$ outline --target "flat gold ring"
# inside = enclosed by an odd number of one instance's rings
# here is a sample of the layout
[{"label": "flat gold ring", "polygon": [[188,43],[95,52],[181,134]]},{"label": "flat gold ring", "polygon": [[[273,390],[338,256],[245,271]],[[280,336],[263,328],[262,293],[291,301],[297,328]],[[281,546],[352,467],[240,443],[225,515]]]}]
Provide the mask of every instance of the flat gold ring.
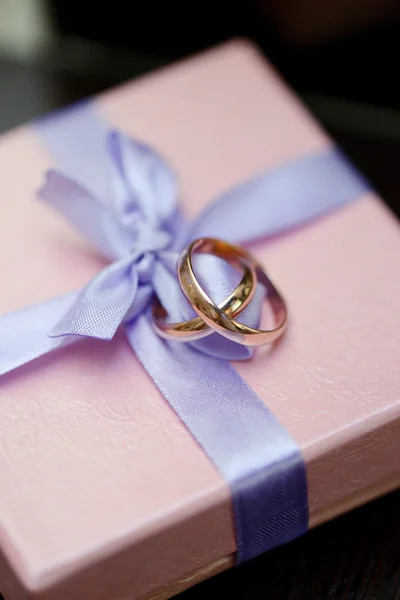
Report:
[{"label": "flat gold ring", "polygon": [[[254,265],[243,256],[242,252],[233,251],[233,246],[225,244],[225,247],[220,249],[218,256],[226,260],[236,268],[244,273],[242,278],[235,290],[217,307],[229,318],[239,315],[252,300],[256,289],[257,277]],[[177,341],[194,341],[206,337],[214,332],[199,316],[186,321],[172,323],[167,320],[168,316],[167,312],[161,304],[157,297],[153,303],[153,327],[160,337]],[[230,248],[228,254],[225,252]]]},{"label": "flat gold ring", "polygon": [[[187,249],[183,251],[178,260],[178,276],[180,285],[188,301],[200,318],[209,327],[232,341],[245,345],[252,346],[262,345],[274,342],[282,335],[287,323],[287,311],[286,304],[281,294],[269,278],[259,263],[244,249],[221,240],[210,238],[200,238],[191,243]],[[247,264],[252,265],[256,273],[257,279],[266,289],[266,300],[270,305],[274,316],[275,328],[268,330],[252,328],[236,321],[233,317],[228,315],[208,296],[199,283],[193,270],[192,255],[197,254],[213,254],[226,259],[230,264],[235,265],[245,260]]]}]

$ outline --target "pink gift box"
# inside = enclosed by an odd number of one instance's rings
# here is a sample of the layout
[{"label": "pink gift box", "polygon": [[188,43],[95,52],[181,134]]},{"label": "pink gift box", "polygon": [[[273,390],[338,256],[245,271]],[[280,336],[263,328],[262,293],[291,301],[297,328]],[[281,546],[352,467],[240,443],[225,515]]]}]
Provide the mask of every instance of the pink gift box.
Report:
[{"label": "pink gift box", "polygon": [[[38,360],[0,380],[0,590],[7,600],[92,600],[166,598],[232,565],[236,548],[229,488],[137,361],[122,335],[110,342],[87,341]],[[291,312],[290,328],[279,346],[259,350],[251,360],[234,366],[278,418],[299,445],[307,467],[311,528],[400,485],[400,428],[399,365],[400,231],[397,221],[375,194],[369,193],[350,204],[287,235],[253,245],[252,250],[285,292]],[[312,152],[327,149],[332,142],[250,44],[238,40],[104,94],[95,103],[107,123],[160,149],[179,173],[182,205],[190,218],[218,194],[259,172]],[[0,167],[2,175],[2,200],[0,204],[0,279],[6,283],[0,296],[1,314],[82,286],[105,264],[58,216],[34,201],[34,193],[54,160],[43,147],[34,127],[26,125],[0,138]]]}]

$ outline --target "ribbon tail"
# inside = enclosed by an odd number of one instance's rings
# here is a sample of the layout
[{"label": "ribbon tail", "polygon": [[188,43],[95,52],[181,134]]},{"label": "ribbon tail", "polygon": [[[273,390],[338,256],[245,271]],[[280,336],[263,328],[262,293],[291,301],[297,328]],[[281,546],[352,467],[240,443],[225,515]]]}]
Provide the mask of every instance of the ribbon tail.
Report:
[{"label": "ribbon tail", "polygon": [[68,343],[74,342],[78,339],[72,335],[67,338],[49,338],[48,333],[70,308],[78,296],[79,292],[72,292],[1,316],[0,323],[0,375],[7,373]]},{"label": "ribbon tail", "polygon": [[299,449],[284,428],[232,366],[226,361],[205,356],[186,345],[166,342],[156,335],[146,315],[142,316],[125,326],[127,338],[138,358],[161,392],[228,483],[231,490],[237,538],[237,561],[241,563],[263,552],[299,536],[307,530],[308,522],[307,484],[305,466]]}]

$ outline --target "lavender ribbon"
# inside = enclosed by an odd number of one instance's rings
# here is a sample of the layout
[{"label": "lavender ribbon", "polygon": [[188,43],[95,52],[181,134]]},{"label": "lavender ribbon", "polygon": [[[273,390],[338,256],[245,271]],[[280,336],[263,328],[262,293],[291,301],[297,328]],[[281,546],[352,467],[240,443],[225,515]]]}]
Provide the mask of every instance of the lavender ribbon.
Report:
[{"label": "lavender ribbon", "polygon": [[[121,325],[133,350],[160,390],[230,486],[237,539],[237,563],[242,562],[304,533],[308,526],[307,482],[304,461],[298,448],[285,429],[230,364],[229,359],[241,360],[251,357],[251,349],[236,344],[216,334],[189,345],[164,341],[155,334],[150,322],[149,309],[154,291],[175,321],[193,316],[177,284],[175,269],[179,250],[196,237],[211,236],[242,244],[284,232],[327,213],[357,198],[368,189],[368,185],[336,149],[299,159],[263,174],[231,190],[211,204],[192,223],[187,223],[179,210],[175,175],[165,161],[152,149],[117,132],[108,133],[93,104],[87,103],[51,116],[37,123],[37,133],[62,166],[65,174],[51,170],[39,194],[42,200],[61,212],[111,262],[82,289],[0,317],[0,375],[8,372],[63,345],[91,337],[109,341]],[[198,266],[200,278],[217,303],[222,301],[237,283],[237,274],[213,257],[201,257]],[[242,316],[243,322],[255,326],[259,323],[261,302],[266,291],[259,286],[254,299]]]}]

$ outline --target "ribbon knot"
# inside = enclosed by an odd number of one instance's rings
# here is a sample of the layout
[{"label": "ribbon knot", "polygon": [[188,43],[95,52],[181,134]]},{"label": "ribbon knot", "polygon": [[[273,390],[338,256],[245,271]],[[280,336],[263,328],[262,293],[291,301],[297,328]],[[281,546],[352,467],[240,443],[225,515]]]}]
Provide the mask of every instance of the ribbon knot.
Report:
[{"label": "ribbon knot", "polygon": [[138,229],[138,237],[131,249],[131,254],[140,260],[142,256],[150,253],[156,253],[163,250],[167,250],[171,244],[172,240],[171,234],[164,230],[160,229],[155,229],[147,223],[145,223]]},{"label": "ribbon knot", "polygon": [[154,228],[145,223],[143,223],[138,232],[138,238],[132,248],[131,253],[137,265],[139,280],[140,284],[151,284],[154,272],[154,266],[158,253],[169,248],[172,242],[172,236],[166,231]]}]

